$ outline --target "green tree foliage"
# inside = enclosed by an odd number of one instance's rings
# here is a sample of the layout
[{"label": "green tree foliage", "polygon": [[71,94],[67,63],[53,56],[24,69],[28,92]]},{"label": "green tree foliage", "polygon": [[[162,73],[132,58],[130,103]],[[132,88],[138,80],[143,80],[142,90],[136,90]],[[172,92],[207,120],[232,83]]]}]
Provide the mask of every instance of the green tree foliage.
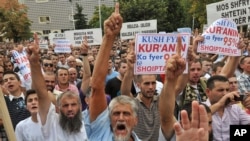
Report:
[{"label": "green tree foliage", "polygon": [[0,7],[0,34],[5,38],[14,40],[14,42],[20,41],[28,39],[33,36],[30,30],[31,21],[27,18],[27,7],[18,3],[18,1],[14,0],[8,0],[3,7]]},{"label": "green tree foliage", "polygon": [[74,16],[74,20],[76,20],[75,25],[75,29],[86,29],[88,28],[87,19],[85,14],[82,14],[83,8],[82,6],[77,3],[76,4],[76,14]]},{"label": "green tree foliage", "polygon": [[189,2],[187,3],[191,3],[191,5],[188,11],[189,14],[194,16],[196,24],[197,29],[198,28],[202,28],[202,25],[207,23],[207,22],[206,5],[209,4],[221,1],[222,0],[185,0]]},{"label": "green tree foliage", "polygon": [[[100,27],[99,12],[99,6],[98,6],[96,6],[95,9],[92,19],[89,21],[89,26],[92,28],[98,28]],[[104,20],[108,18],[110,16],[114,9],[114,7],[108,7],[104,5],[102,5],[100,6],[101,8],[101,25],[103,29],[103,24]]]},{"label": "green tree foliage", "polygon": [[157,21],[157,25],[158,31],[162,31],[171,32],[176,31],[177,28],[183,26],[184,17],[183,14],[183,8],[180,3],[179,0],[119,0],[121,9],[120,11],[124,19],[124,22],[132,22],[136,21],[149,20],[156,19]]}]

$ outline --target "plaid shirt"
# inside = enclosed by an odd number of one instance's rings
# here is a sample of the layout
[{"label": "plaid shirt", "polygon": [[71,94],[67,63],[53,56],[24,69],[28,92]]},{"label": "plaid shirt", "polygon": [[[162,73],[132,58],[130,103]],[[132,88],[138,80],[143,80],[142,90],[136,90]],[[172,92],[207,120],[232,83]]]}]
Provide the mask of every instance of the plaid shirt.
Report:
[{"label": "plaid shirt", "polygon": [[0,126],[0,140],[3,141],[8,141],[7,135],[3,126]]},{"label": "plaid shirt", "polygon": [[243,73],[237,77],[239,92],[240,90],[240,94],[245,94],[246,92],[250,92],[250,76],[244,73]]}]

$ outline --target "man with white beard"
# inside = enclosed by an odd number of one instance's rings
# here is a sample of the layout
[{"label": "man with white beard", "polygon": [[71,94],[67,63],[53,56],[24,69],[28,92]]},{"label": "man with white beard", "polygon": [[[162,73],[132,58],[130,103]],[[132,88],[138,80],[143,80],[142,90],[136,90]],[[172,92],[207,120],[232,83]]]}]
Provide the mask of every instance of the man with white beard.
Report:
[{"label": "man with white beard", "polygon": [[67,91],[61,94],[57,99],[57,107],[59,110],[59,114],[56,114],[55,107],[52,103],[50,98],[48,94],[45,82],[40,66],[40,61],[39,63],[40,55],[39,50],[38,39],[36,34],[34,34],[34,39],[35,39],[34,43],[30,45],[27,49],[28,58],[30,62],[31,73],[33,86],[37,93],[38,97],[39,108],[38,121],[42,126],[41,130],[45,140],[52,141],[80,141],[78,140],[84,141],[88,141],[85,129],[84,124],[81,119],[82,119],[81,115],[81,102],[78,94],[71,91]]},{"label": "man with white beard", "polygon": [[[122,18],[119,13],[119,4],[117,3],[115,7],[115,11],[104,23],[104,34],[102,44],[99,50],[95,64],[90,86],[92,87],[86,90],[82,88],[83,93],[85,94],[88,105],[88,109],[83,112],[83,119],[85,123],[86,132],[90,141],[140,141],[136,135],[133,130],[137,123],[137,115],[138,107],[133,98],[125,96],[119,96],[113,99],[107,108],[107,102],[105,92],[105,79],[108,71],[100,71],[103,70],[108,70],[109,53],[113,46],[116,37],[119,33],[122,25]],[[85,80],[89,79],[84,77],[89,76],[84,74],[83,80],[82,81],[85,86],[89,86]],[[86,65],[84,72],[90,74],[90,70],[89,65]],[[88,57],[84,57],[83,60],[86,61]],[[87,53],[87,49],[85,49],[85,53]]]}]

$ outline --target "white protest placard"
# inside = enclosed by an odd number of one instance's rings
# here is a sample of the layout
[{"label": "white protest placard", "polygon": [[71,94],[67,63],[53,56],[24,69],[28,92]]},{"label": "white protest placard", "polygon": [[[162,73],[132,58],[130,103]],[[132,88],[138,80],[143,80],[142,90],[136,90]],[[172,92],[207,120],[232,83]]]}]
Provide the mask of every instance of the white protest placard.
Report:
[{"label": "white protest placard", "polygon": [[[186,58],[189,44],[190,40],[190,34],[186,33],[178,33],[176,34],[171,33],[167,34],[136,34],[135,52],[137,56],[136,55],[135,71],[134,69],[135,74],[164,74],[165,72],[165,61],[169,59],[172,55],[176,54],[177,39],[178,35],[181,35],[182,41],[181,54],[184,59]],[[187,67],[186,69],[185,73],[186,71],[187,73]]]},{"label": "white protest placard", "polygon": [[182,27],[184,28],[179,28],[178,27],[177,32],[182,33],[190,33],[191,35],[192,31],[191,28],[187,27]]},{"label": "white protest placard", "polygon": [[157,20],[146,20],[148,21],[143,21],[131,22],[123,23],[122,26],[120,33],[120,37],[122,40],[133,39],[134,39],[136,34],[139,33],[157,33]]},{"label": "white protest placard", "polygon": [[65,34],[63,33],[49,33],[49,40],[51,45],[55,43],[54,42],[55,40],[66,39]]},{"label": "white protest placard", "polygon": [[44,39],[40,39],[39,42],[39,47],[42,49],[48,49],[48,41]]},{"label": "white protest placard", "polygon": [[100,28],[93,28],[95,29],[91,29],[77,30],[65,31],[65,35],[66,39],[70,40],[71,44],[74,46],[81,46],[82,43],[85,35],[86,37],[87,35],[87,39],[88,45],[100,45],[102,42],[102,32]]},{"label": "white protest placard", "polygon": [[71,44],[69,40],[55,40],[55,45],[54,52],[57,53],[71,53],[71,49],[70,46]]},{"label": "white protest placard", "polygon": [[237,45],[239,41],[239,36],[237,28],[237,26],[233,20],[227,19],[222,18],[217,20],[211,25],[208,28],[202,35],[204,36],[204,41],[198,44],[197,52],[204,53],[208,53],[225,55],[230,56],[240,56],[242,51],[237,48]]},{"label": "white protest placard", "polygon": [[29,89],[31,88],[31,81],[32,83],[31,77],[31,73],[29,60],[28,60],[26,51],[24,50],[20,52],[16,51],[17,50],[12,50],[12,56],[15,61],[17,65],[20,70],[20,72],[23,77],[25,84],[26,88]]},{"label": "white protest placard", "polygon": [[209,26],[211,24],[218,19],[223,18],[228,18],[234,21],[238,26],[241,25],[245,25],[250,24],[250,1],[248,0],[224,0],[226,1],[221,1],[219,2],[206,5],[207,13],[207,22]]}]

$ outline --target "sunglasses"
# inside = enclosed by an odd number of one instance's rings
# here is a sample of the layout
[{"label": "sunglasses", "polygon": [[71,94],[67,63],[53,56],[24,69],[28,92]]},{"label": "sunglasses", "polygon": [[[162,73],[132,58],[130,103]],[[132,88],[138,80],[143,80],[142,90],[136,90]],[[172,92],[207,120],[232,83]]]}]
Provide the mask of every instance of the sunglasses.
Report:
[{"label": "sunglasses", "polygon": [[49,67],[53,67],[53,64],[49,64],[45,63],[44,66],[46,67],[51,66]]}]

